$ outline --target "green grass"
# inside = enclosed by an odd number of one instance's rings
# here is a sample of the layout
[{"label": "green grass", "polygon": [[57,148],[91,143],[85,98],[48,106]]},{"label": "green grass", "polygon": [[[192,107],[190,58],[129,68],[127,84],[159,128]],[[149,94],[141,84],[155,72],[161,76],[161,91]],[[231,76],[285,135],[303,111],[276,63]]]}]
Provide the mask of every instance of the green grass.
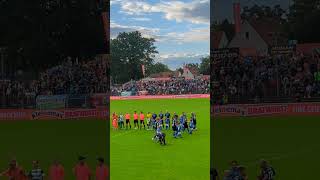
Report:
[{"label": "green grass", "polygon": [[225,118],[217,117],[214,122],[213,135],[214,148],[213,149],[213,164],[218,170],[221,177],[222,171],[230,168],[228,162],[235,159],[239,161],[239,163],[247,167],[247,172],[250,179],[255,179],[259,171],[258,166],[258,161],[262,158],[270,161],[276,171],[277,175],[276,179],[283,180],[292,180],[313,179],[318,176],[318,167],[320,160],[319,151],[320,153],[320,144],[318,138],[320,135],[320,121],[319,117],[310,117],[298,116],[294,117],[255,117]]},{"label": "green grass", "polygon": [[133,111],[153,112],[166,111],[181,113],[182,112],[188,112],[188,117],[192,111],[197,114],[197,126],[199,130],[192,135],[183,134],[183,139],[174,139],[172,136],[172,130],[166,132],[168,145],[164,146],[155,143],[150,139],[154,136],[154,131],[138,130],[120,130],[111,132],[111,180],[123,180],[127,179],[136,180],[209,180],[210,144],[210,127],[209,112],[210,108],[209,99],[163,99],[161,100],[137,100],[115,101],[111,101],[111,112],[128,112],[133,113]]},{"label": "green grass", "polygon": [[[109,129],[107,121],[95,120],[86,120],[64,121],[58,120],[60,121],[11,121],[13,122],[3,121],[0,122],[1,143],[0,150],[0,170],[2,171],[6,169],[9,161],[12,157],[16,157],[21,166],[28,171],[31,170],[32,160],[40,160],[40,166],[48,173],[47,169],[55,158],[59,158],[64,166],[66,175],[64,179],[69,180],[75,179],[72,173],[72,169],[77,160],[79,154],[87,156],[87,161],[94,173],[96,165],[96,157],[101,156],[105,158],[110,157],[108,156],[107,135],[107,130]],[[7,179],[0,176],[0,180]]]}]

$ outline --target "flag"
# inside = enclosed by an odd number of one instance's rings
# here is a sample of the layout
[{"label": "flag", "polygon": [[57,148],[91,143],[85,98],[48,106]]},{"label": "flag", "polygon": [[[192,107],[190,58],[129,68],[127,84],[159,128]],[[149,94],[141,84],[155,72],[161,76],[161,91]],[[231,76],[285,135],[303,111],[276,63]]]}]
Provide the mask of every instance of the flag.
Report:
[{"label": "flag", "polygon": [[145,67],[142,63],[141,67],[143,75],[144,77],[145,75]]},{"label": "flag", "polygon": [[109,22],[110,24],[109,19],[109,14],[106,12],[102,12],[102,15],[101,13],[103,24],[105,37],[107,41],[108,41],[110,37],[109,36],[110,32],[109,31]]},{"label": "flag", "polygon": [[234,19],[235,27],[235,32],[238,33],[240,32],[241,20],[241,15],[240,17],[241,10],[240,3],[236,2],[238,3],[234,3],[233,6]]}]

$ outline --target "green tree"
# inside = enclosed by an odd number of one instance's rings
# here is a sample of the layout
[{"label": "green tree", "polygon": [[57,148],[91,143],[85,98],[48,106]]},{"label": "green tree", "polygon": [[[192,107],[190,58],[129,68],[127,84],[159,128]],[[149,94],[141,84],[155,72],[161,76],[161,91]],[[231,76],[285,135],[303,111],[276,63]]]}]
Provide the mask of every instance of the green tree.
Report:
[{"label": "green tree", "polygon": [[199,71],[199,64],[197,63],[188,63],[190,64],[186,64],[185,66],[191,69],[197,69],[195,70]]},{"label": "green tree", "polygon": [[153,64],[155,55],[155,54],[159,53],[154,45],[156,39],[143,37],[141,33],[137,31],[133,32],[124,32],[120,33],[116,38],[111,40],[111,44],[110,46],[112,63],[111,61],[111,76],[114,83],[122,83],[132,80],[130,79],[136,80],[141,79],[143,76],[142,72],[141,65],[145,65],[145,67],[149,67]]},{"label": "green tree", "polygon": [[210,75],[210,57],[208,56],[206,57],[201,58],[201,62],[199,68],[199,72],[202,74],[206,75]]},{"label": "green tree", "polygon": [[320,41],[320,36],[318,32],[320,31],[320,26],[319,22],[320,14],[320,0],[294,0],[294,4],[290,7],[289,20],[289,25],[288,30],[290,33],[290,39],[294,39],[298,40],[299,43],[318,42]]},{"label": "green tree", "polygon": [[168,66],[160,62],[156,62],[158,63],[152,64],[146,67],[146,76],[148,76],[152,74],[155,74],[163,72],[169,72],[171,71]]}]

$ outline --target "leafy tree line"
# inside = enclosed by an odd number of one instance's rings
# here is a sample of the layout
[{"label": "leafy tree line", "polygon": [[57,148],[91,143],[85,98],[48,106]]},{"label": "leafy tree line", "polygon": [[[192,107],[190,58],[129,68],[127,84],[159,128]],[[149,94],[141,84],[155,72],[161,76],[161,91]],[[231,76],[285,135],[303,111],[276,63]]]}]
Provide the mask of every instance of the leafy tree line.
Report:
[{"label": "leafy tree line", "polygon": [[[154,58],[158,53],[155,45],[154,44],[156,39],[143,37],[139,31],[132,32],[124,32],[120,33],[116,38],[111,40],[110,48],[111,54],[111,73],[112,83],[119,84],[127,82],[131,80],[138,80],[143,78],[143,74],[141,66],[144,65],[145,67],[145,76],[162,72],[166,72],[171,71],[168,66],[160,62],[155,62]],[[209,65],[209,57],[201,59],[203,63],[199,64],[189,64],[194,66],[201,72],[206,74],[210,74]]]},{"label": "leafy tree line", "polygon": [[[284,32],[288,33],[288,39],[294,40],[298,40],[298,43],[312,43],[320,41],[320,26],[319,22],[320,14],[320,0],[293,0],[291,5],[288,9],[282,8],[279,4],[272,7],[268,6],[260,6],[256,5],[249,7],[243,7],[241,15],[242,19],[250,20],[254,19],[258,21],[265,19],[272,19],[280,23]],[[213,21],[211,28],[212,31],[224,31],[230,41],[234,35],[234,25],[226,19],[220,22],[216,21]]]}]

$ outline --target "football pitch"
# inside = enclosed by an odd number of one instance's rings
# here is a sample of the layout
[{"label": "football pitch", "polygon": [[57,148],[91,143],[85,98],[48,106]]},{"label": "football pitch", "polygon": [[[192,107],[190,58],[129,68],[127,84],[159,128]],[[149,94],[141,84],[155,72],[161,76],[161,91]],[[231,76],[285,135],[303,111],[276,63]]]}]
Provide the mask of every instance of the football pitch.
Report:
[{"label": "football pitch", "polygon": [[[198,130],[191,135],[183,133],[183,139],[174,139],[172,135],[172,130],[166,131],[165,129],[167,145],[163,146],[153,141],[154,131],[142,130],[121,130],[115,131],[111,130],[111,180],[120,180],[124,179],[139,180],[196,180],[209,180],[210,158],[210,104],[209,99],[158,99],[156,100],[115,100],[111,101],[110,114],[114,112],[130,112],[132,115],[134,111],[147,113],[149,111],[159,113],[160,111],[165,112],[166,110],[180,114],[186,111],[189,119],[191,112],[195,112],[197,116],[197,126]],[[131,123],[133,128],[133,119]]]},{"label": "football pitch", "polygon": [[214,146],[213,157],[213,164],[218,170],[221,178],[223,171],[230,168],[228,163],[232,160],[236,160],[242,165],[246,167],[250,179],[255,179],[259,172],[258,162],[261,158],[269,161],[276,171],[276,179],[292,180],[313,179],[318,176],[318,171],[320,159],[320,145],[318,137],[320,137],[320,121],[319,117],[293,116],[286,117],[234,117],[224,118],[218,117],[214,120],[213,137]]},{"label": "football pitch", "polygon": [[[65,169],[65,180],[71,180],[76,178],[73,175],[72,170],[77,161],[78,156],[82,155],[87,157],[87,162],[90,167],[93,174],[95,174],[95,168],[97,163],[96,158],[99,156],[106,158],[108,158],[109,147],[107,145],[109,124],[108,121],[89,119],[87,120],[65,120],[25,121],[0,121],[1,146],[0,147],[0,172],[4,171],[8,166],[10,159],[14,157],[17,159],[18,164],[24,168],[28,172],[32,169],[32,160],[39,160],[41,168],[48,174],[48,169],[54,159],[60,160]],[[0,180],[8,179],[4,177],[0,177]]]}]

